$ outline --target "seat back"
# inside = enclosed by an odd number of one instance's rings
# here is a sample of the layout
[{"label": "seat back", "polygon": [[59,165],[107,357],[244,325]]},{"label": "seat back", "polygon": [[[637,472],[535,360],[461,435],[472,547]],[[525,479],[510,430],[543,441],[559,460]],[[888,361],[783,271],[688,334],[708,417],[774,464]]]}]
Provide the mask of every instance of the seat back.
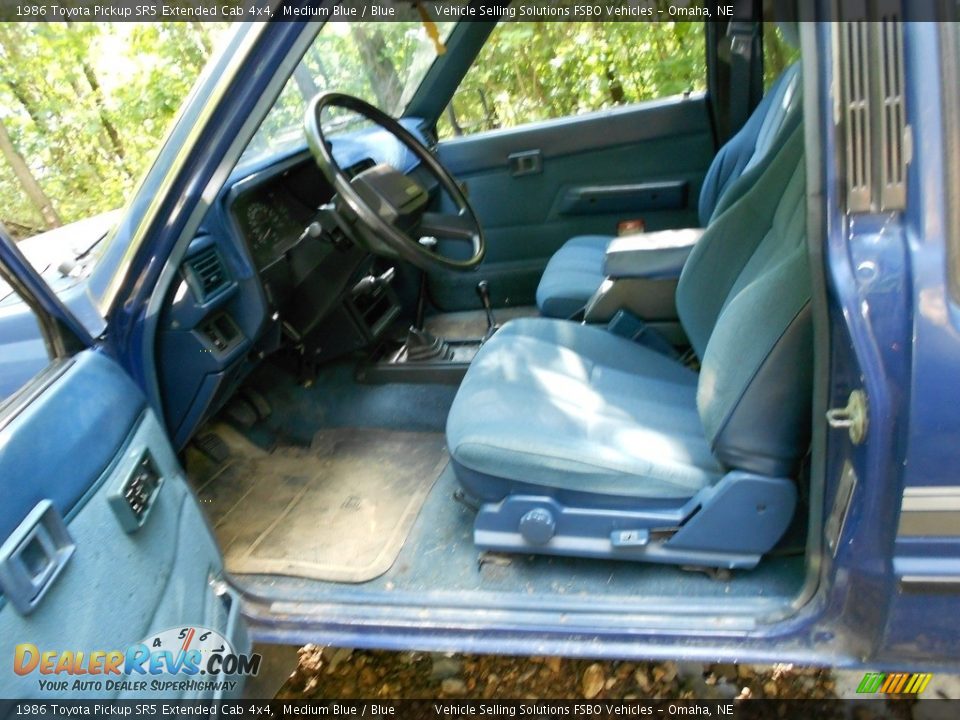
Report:
[{"label": "seat back", "polygon": [[752,186],[770,158],[799,117],[801,94],[800,63],[795,63],[785,70],[763,98],[742,128],[719,150],[708,170],[701,188],[698,209],[700,224],[704,227]]},{"label": "seat back", "polygon": [[679,282],[677,301],[681,321],[702,364],[696,403],[706,435],[717,458],[727,466],[771,476],[790,475],[807,447],[812,386],[812,327],[810,311],[810,282],[806,242],[805,182],[802,126],[797,126],[751,188],[713,221],[689,258]]}]

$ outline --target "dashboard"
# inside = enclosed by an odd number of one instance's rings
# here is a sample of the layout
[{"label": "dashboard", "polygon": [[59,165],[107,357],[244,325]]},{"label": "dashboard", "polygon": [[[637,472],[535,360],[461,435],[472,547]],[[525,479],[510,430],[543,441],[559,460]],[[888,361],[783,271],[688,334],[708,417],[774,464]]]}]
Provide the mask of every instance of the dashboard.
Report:
[{"label": "dashboard", "polygon": [[[314,218],[317,208],[333,199],[333,191],[312,159],[286,170],[264,182],[255,180],[251,183],[238,185],[229,209],[249,247],[254,264],[258,271],[266,269],[283,257],[298,241],[304,229]],[[343,170],[351,177],[376,164],[371,158],[363,158]]]},{"label": "dashboard", "polygon": [[233,210],[237,218],[240,228],[250,247],[252,257],[257,268],[261,270],[279,259],[295,243],[300,231],[309,222],[308,215],[298,203],[292,202],[289,196],[273,188],[264,193],[239,201]]},{"label": "dashboard", "polygon": [[249,248],[256,270],[261,271],[279,260],[297,241],[305,227],[310,223],[317,208],[332,198],[333,191],[309,158],[306,163],[284,170],[264,181],[255,176],[248,181],[235,186],[232,200],[229,204],[230,212]]},{"label": "dashboard", "polygon": [[[308,235],[303,231],[322,214],[318,210],[333,199],[333,190],[307,150],[263,160],[256,165],[236,169],[204,219],[180,266],[180,281],[172,284],[161,313],[157,344],[157,363],[166,424],[178,448],[186,444],[203,421],[221,408],[265,357],[282,350],[280,361],[289,358],[294,368],[314,365],[349,352],[374,345],[401,314],[401,303],[390,284],[358,292],[358,282],[368,275],[382,275],[397,262],[370,254],[325,220],[321,235]],[[409,172],[417,172],[415,157],[391,135],[374,130],[333,137],[334,156],[350,177],[383,161]],[[417,120],[405,119],[408,129],[422,136]]]}]

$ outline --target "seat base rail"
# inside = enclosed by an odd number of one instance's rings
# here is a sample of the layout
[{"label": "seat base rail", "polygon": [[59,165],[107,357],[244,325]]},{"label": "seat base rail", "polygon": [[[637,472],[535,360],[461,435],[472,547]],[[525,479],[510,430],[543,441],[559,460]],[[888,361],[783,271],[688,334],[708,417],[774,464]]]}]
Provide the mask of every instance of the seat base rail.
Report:
[{"label": "seat base rail", "polygon": [[792,480],[732,471],[712,486],[687,499],[677,499],[675,507],[663,507],[663,500],[654,508],[644,510],[644,499],[636,498],[632,508],[625,507],[620,497],[607,508],[595,505],[588,508],[570,506],[549,495],[518,494],[480,505],[474,528],[474,542],[479,549],[495,551],[624,560],[735,569],[753,568],[785,533],[794,515],[797,499],[796,487]]}]

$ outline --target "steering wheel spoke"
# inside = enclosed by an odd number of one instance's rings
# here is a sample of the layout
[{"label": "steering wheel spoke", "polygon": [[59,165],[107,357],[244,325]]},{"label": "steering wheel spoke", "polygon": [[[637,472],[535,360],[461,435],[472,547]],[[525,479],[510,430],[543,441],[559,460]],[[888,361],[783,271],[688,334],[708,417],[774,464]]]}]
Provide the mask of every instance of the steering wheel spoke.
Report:
[{"label": "steering wheel spoke", "polygon": [[476,229],[471,220],[462,213],[458,214],[425,212],[421,217],[416,229],[420,236],[431,236],[441,239],[472,241],[476,233]]}]

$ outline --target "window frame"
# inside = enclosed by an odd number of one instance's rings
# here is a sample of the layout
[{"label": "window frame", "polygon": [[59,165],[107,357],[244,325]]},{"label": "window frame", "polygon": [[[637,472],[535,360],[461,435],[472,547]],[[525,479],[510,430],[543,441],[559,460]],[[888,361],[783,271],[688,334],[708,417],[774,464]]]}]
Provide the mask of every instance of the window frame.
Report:
[{"label": "window frame", "polygon": [[[0,275],[35,318],[48,355],[48,364],[6,398],[0,398],[0,431],[70,365],[74,354],[91,346],[93,341],[35,271],[6,230],[0,225]],[[14,266],[9,263],[12,258]]]},{"label": "window frame", "polygon": [[[285,128],[282,133],[267,141],[267,145],[261,151],[248,154],[266,124],[270,120],[271,114],[281,101],[284,93],[292,81],[304,112],[316,93],[342,90],[336,87],[329,87],[321,90],[316,87],[316,79],[305,65],[308,56],[317,51],[317,44],[327,27],[336,23],[331,20],[319,24],[311,36],[305,50],[299,55],[277,94],[240,157],[238,165],[255,165],[262,161],[280,158],[307,147],[302,131],[302,120],[298,125]],[[455,37],[462,34],[470,22],[456,21],[441,41],[448,51],[443,54],[435,54],[416,84],[402,94],[408,96],[399,109],[383,110],[396,119],[408,117],[423,117],[411,111],[423,94],[424,86],[450,56],[450,49]],[[277,138],[287,134],[292,134],[289,142],[277,143]],[[312,94],[308,94],[304,86],[309,83],[312,87]],[[370,98],[370,103],[379,108],[379,102]],[[416,20],[403,21],[414,25]],[[367,23],[378,23],[373,20],[366,20]],[[432,19],[436,22],[449,22],[442,20]]]}]

